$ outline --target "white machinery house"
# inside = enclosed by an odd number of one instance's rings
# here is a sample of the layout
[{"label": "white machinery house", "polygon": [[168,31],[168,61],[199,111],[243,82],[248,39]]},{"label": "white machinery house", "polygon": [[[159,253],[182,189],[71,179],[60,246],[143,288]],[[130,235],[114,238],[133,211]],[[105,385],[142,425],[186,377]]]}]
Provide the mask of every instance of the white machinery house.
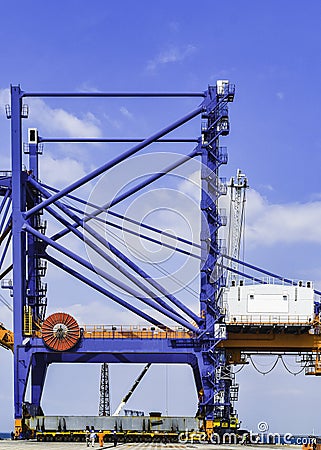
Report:
[{"label": "white machinery house", "polygon": [[239,280],[238,284],[235,283],[225,290],[223,302],[226,315],[226,324],[230,325],[245,324],[256,324],[267,325],[271,324],[282,325],[296,325],[300,326],[312,323],[314,319],[314,290],[311,282],[300,282],[296,285],[270,284],[257,284],[245,285],[244,280]]}]

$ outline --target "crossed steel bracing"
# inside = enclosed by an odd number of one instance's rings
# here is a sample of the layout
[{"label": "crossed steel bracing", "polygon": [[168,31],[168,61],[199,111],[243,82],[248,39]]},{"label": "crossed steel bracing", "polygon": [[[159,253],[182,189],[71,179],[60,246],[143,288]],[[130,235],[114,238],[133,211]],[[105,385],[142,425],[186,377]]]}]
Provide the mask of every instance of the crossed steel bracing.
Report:
[{"label": "crossed steel bracing", "polygon": [[[31,386],[31,409],[36,413],[41,413],[41,401],[48,365],[59,362],[130,363],[185,363],[192,367],[199,399],[198,414],[209,420],[219,417],[228,419],[233,411],[230,391],[233,379],[226,363],[225,350],[217,346],[225,337],[221,304],[221,296],[226,278],[226,269],[216,263],[223,249],[218,236],[218,228],[225,223],[218,210],[218,198],[227,191],[219,176],[219,167],[227,162],[226,147],[219,147],[219,137],[229,134],[228,103],[234,100],[234,85],[224,82],[203,92],[181,93],[60,93],[24,92],[19,86],[11,86],[11,105],[6,111],[11,123],[11,146],[12,172],[0,173],[1,206],[0,241],[2,250],[0,262],[2,286],[10,289],[13,295],[14,315],[14,401],[15,419],[22,418],[28,380]],[[136,221],[111,210],[114,206],[128,198],[193,158],[201,162],[202,195],[200,209],[202,215],[201,244],[191,242],[183,237],[176,237],[172,244],[166,243],[161,244],[200,261],[200,286],[199,311],[195,312],[114,245],[91,224],[95,219],[116,228],[116,223],[98,217],[108,210],[108,217],[118,217],[125,221],[122,229],[154,243],[160,244],[158,233],[173,238],[171,234],[142,223],[138,233],[126,228],[126,224]],[[186,115],[146,138],[58,138],[44,137],[34,128],[29,130],[29,141],[25,149],[29,156],[27,169],[23,168],[22,149],[23,121],[29,115],[25,102],[29,97],[44,98],[111,98],[116,97],[175,98],[194,98],[200,105]],[[43,280],[48,263],[52,264],[133,313],[169,337],[158,339],[149,335],[124,339],[116,336],[112,339],[82,337],[71,350],[57,352],[47,347],[41,336],[41,326],[46,316],[47,298],[47,287]],[[118,164],[156,143],[183,143],[193,149],[166,167],[130,187],[107,204],[97,205],[76,196],[74,191],[109,171]],[[44,142],[128,143],[134,146],[61,190],[41,182],[38,162]],[[132,283],[125,283],[105,270],[95,267],[90,261],[61,243],[61,238],[69,234],[76,236]],[[198,117],[202,118],[200,137],[188,138],[171,137],[170,133]],[[46,235],[46,225],[41,218],[44,211],[63,228],[52,236]],[[109,289],[108,285],[116,285],[118,290],[149,306],[148,312]],[[109,283],[100,283],[68,263],[67,259],[88,271],[96,273]],[[183,328],[185,333],[175,334],[166,320]],[[12,265],[4,266],[7,255],[12,247]],[[146,230],[156,232],[155,238],[145,234]],[[179,243],[185,243],[184,249],[179,247]],[[12,272],[12,282],[7,280]],[[85,207],[90,207],[90,213],[86,212]]]}]

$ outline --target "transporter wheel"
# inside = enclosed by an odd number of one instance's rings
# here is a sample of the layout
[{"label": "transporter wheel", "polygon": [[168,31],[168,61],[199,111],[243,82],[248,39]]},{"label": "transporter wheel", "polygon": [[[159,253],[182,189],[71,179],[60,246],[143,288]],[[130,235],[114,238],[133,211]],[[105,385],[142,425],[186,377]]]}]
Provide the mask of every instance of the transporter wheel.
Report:
[{"label": "transporter wheel", "polygon": [[64,351],[68,350],[72,348],[76,345],[80,338],[80,330],[79,326],[77,322],[70,314],[58,312],[51,315],[45,320],[42,326],[42,337],[45,344],[47,346],[51,349],[57,351]]}]

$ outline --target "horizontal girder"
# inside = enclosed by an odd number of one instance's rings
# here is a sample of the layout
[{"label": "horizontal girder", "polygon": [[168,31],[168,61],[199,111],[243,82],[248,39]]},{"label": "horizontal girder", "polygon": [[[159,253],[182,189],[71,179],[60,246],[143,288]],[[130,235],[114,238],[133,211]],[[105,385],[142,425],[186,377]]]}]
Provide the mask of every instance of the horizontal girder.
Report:
[{"label": "horizontal girder", "polygon": [[178,347],[176,345],[175,339],[126,339],[118,338],[112,339],[92,338],[81,338],[79,342],[72,350],[59,352],[53,351],[46,347],[41,338],[31,338],[29,342],[24,346],[19,346],[19,351],[27,356],[30,351],[33,355],[37,354],[41,359],[42,357],[47,364],[59,362],[78,362],[83,363],[87,362],[100,363],[106,362],[113,363],[124,363],[128,362],[135,363],[174,363],[195,364],[196,358],[191,352],[190,348]]},{"label": "horizontal girder", "polygon": [[290,352],[297,353],[301,352],[318,351],[321,347],[321,335],[315,334],[310,334],[307,332],[287,333],[285,328],[283,331],[272,331],[264,333],[261,327],[261,329],[255,333],[251,332],[242,332],[238,333],[232,332],[228,332],[228,339],[220,342],[219,346],[226,349],[238,351],[237,350],[247,353],[267,352],[271,353],[276,352]]}]

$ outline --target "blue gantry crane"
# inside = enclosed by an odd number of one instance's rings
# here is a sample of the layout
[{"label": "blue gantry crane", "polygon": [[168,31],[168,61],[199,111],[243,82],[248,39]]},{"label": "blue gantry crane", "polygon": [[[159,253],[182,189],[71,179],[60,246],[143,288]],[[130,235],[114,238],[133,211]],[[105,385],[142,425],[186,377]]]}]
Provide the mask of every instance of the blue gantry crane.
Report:
[{"label": "blue gantry crane", "polygon": [[[210,431],[216,418],[224,419],[229,425],[234,413],[231,400],[232,378],[228,372],[225,349],[218,346],[226,337],[222,304],[222,292],[226,279],[225,271],[215,264],[224,249],[218,237],[218,228],[225,223],[218,210],[218,197],[226,192],[226,186],[219,177],[219,167],[227,162],[226,147],[219,146],[219,138],[229,134],[228,103],[233,101],[235,86],[222,79],[204,92],[154,93],[75,93],[31,92],[23,91],[20,86],[11,86],[11,105],[6,108],[7,117],[11,122],[11,171],[0,173],[1,213],[1,273],[2,287],[10,289],[13,297],[14,317],[14,407],[16,434],[22,427],[27,383],[30,378],[31,396],[27,411],[34,415],[42,413],[41,400],[48,367],[52,363],[90,362],[95,363],[176,363],[189,364],[192,368],[199,398],[198,415],[204,419],[206,428]],[[120,202],[184,164],[193,157],[201,160],[202,197],[200,207],[202,218],[201,239],[199,312],[194,311],[121,251],[109,242],[91,226],[90,221]],[[115,98],[194,98],[198,104],[192,112],[145,138],[57,138],[45,137],[35,128],[28,128],[28,143],[23,147],[23,124],[28,115],[27,101],[31,98],[88,98],[104,99]],[[73,316],[59,312],[46,317],[47,303],[47,285],[43,281],[48,264],[51,264],[132,312],[149,324],[147,328],[129,328],[101,327],[90,332],[85,327],[81,328]],[[81,207],[88,201],[76,196],[74,191],[142,150],[146,150],[154,143],[184,143],[192,149],[173,163],[132,186],[105,205],[92,205],[91,213],[86,215]],[[124,152],[61,190],[45,185],[39,172],[39,160],[44,142],[121,142],[133,145]],[[83,241],[86,233],[86,245],[125,275],[135,284],[139,292],[102,269],[97,269],[92,263],[59,241],[69,233]],[[110,284],[148,306],[150,313],[117,295],[104,283],[99,283],[67,263],[67,259],[90,271],[97,273]],[[201,136],[190,138],[171,137],[171,133],[197,117],[201,118]],[[46,233],[46,223],[41,219],[44,212],[62,226],[62,230],[51,236]],[[5,267],[6,255],[12,247],[12,263]],[[23,166],[23,149],[28,155],[28,167]],[[70,206],[69,199],[78,202],[79,209]],[[195,243],[184,240],[190,245],[191,253],[195,247]],[[166,320],[178,325],[179,329],[167,324]],[[61,258],[54,256],[50,249],[55,250]]]},{"label": "blue gantry crane", "polygon": [[[198,417],[204,420],[203,427],[209,437],[221,428],[226,432],[237,427],[237,418],[233,407],[238,394],[231,365],[247,363],[246,357],[253,353],[300,354],[306,374],[321,375],[321,342],[320,303],[314,299],[320,292],[313,289],[312,282],[294,281],[239,260],[239,220],[237,216],[233,253],[228,256],[224,241],[219,238],[219,228],[226,224],[226,218],[218,208],[219,197],[227,192],[227,184],[220,177],[220,166],[227,163],[226,147],[220,147],[220,138],[229,134],[228,104],[234,100],[235,87],[226,80],[219,80],[215,86],[209,86],[205,92],[158,93],[88,92],[75,93],[25,92],[18,86],[11,86],[11,105],[5,109],[11,124],[11,171],[0,173],[0,271],[1,287],[9,290],[13,298],[14,334],[1,325],[0,344],[14,351],[14,410],[16,435],[21,432],[25,415],[42,416],[41,403],[48,366],[53,363],[114,363],[171,364],[188,364],[192,368],[198,397]],[[80,137],[45,137],[35,128],[28,128],[28,143],[23,146],[24,120],[28,118],[27,100],[31,98],[71,99],[80,98],[88,99],[137,98],[158,100],[166,98],[195,100],[198,105],[187,114],[146,138]],[[133,197],[152,184],[163,180],[169,174],[194,159],[200,162],[201,201],[198,209],[201,225],[199,243],[116,212],[114,207]],[[47,285],[44,281],[48,265],[63,271],[68,278],[74,278],[136,315],[145,325],[115,325],[80,326],[72,315],[58,311],[47,316]],[[148,266],[141,264],[109,239],[108,235],[92,225],[95,221],[169,249],[175,253],[199,260],[199,295],[195,308],[149,272]],[[46,143],[121,143],[130,146],[127,150],[64,188],[58,189],[41,181],[40,164],[42,145]],[[80,198],[78,188],[95,181],[103,174],[110,175],[112,169],[141,152],[153,154],[153,145],[182,144],[189,150],[183,155],[178,155],[165,167],[150,171],[143,177],[135,177],[111,199],[93,203],[91,198]],[[105,262],[103,266],[69,246],[65,236],[72,236]],[[197,137],[186,138],[175,132],[199,117],[201,126]],[[43,214],[60,230],[50,236]],[[25,400],[28,382],[31,389],[30,401]],[[227,284],[227,270],[234,275]],[[122,226],[111,220],[117,218],[123,221]],[[23,159],[23,150],[27,155],[27,164]],[[135,231],[128,224],[140,226]],[[183,294],[190,289],[186,283]]]}]

